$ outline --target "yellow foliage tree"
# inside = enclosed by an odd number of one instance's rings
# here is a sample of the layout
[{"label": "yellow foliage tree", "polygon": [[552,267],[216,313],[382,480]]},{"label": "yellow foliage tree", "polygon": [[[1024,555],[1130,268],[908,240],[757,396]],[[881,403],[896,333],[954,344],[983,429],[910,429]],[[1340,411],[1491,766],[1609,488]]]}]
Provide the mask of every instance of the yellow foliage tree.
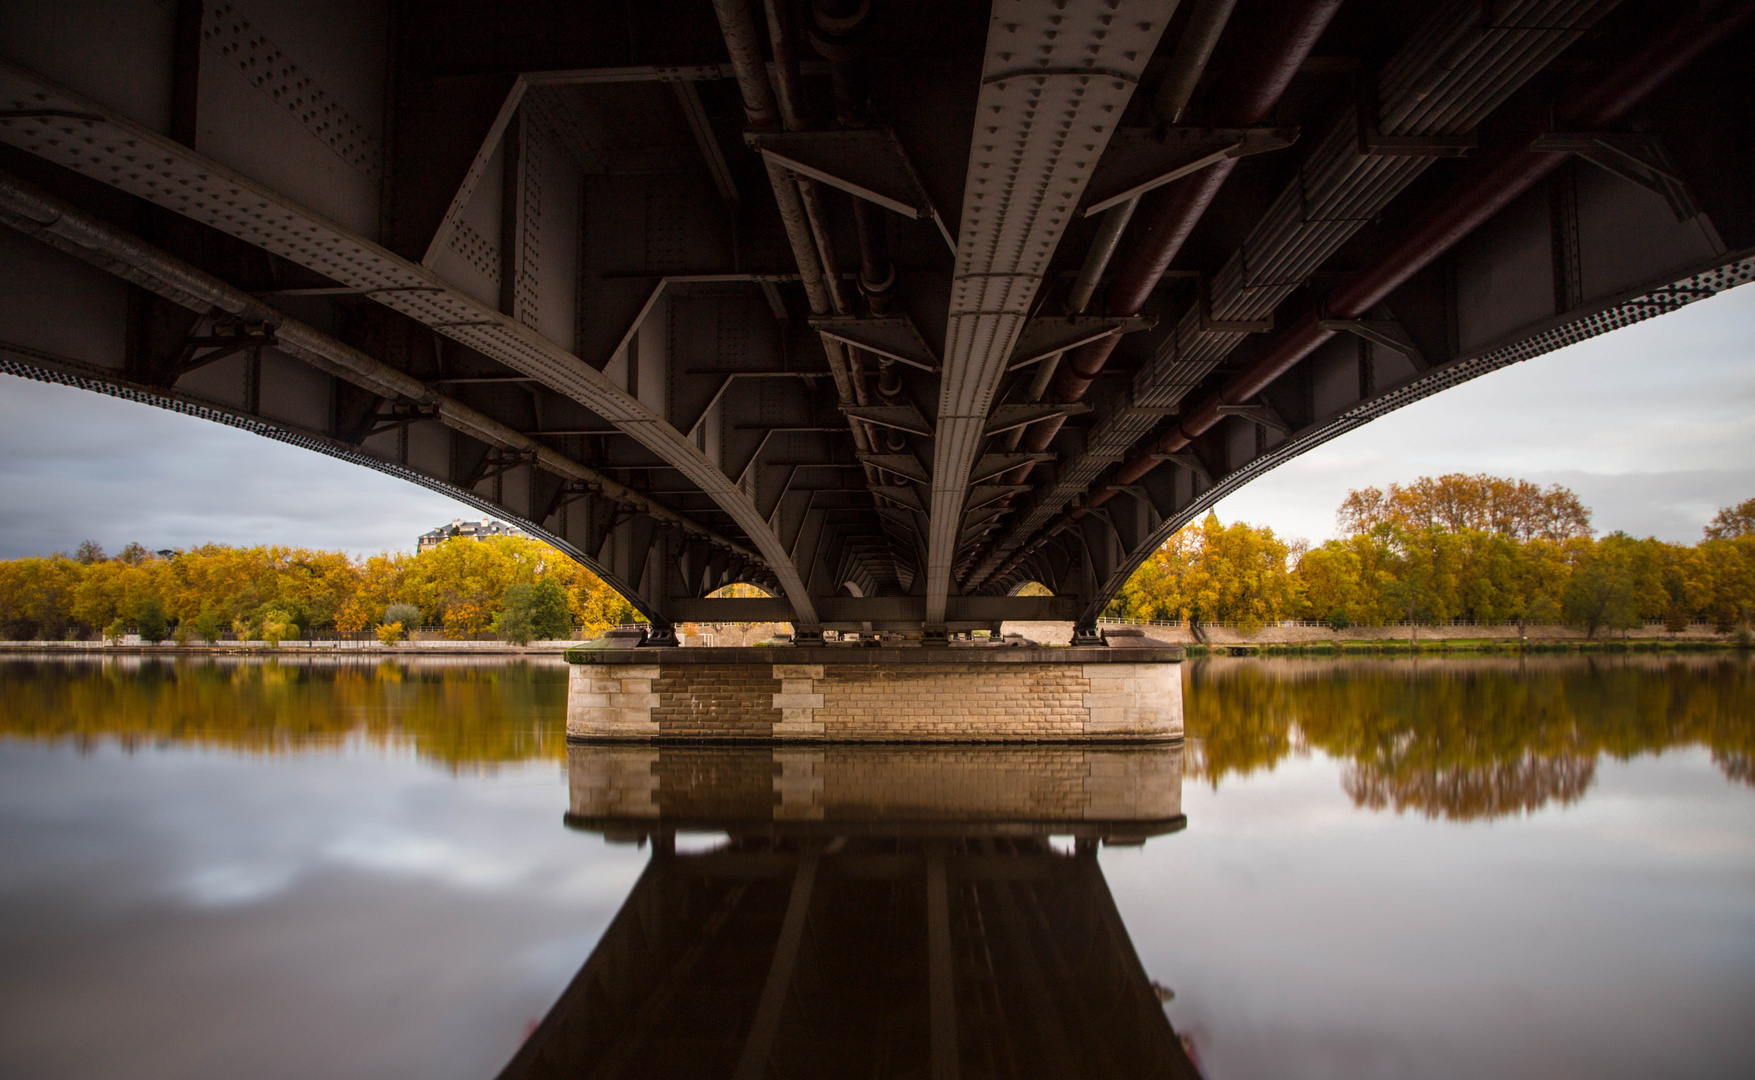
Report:
[{"label": "yellow foliage tree", "polygon": [[1181,530],[1144,564],[1123,590],[1129,614],[1145,618],[1234,623],[1246,634],[1287,616],[1295,602],[1295,592],[1287,561],[1290,548],[1269,529],[1238,522],[1226,527],[1210,512],[1200,525]]},{"label": "yellow foliage tree", "polygon": [[419,555],[385,553],[357,561],[343,553],[274,546],[243,548],[208,545],[160,557],[133,543],[115,558],[106,558],[95,544],[87,545],[78,561],[62,556],[0,561],[0,634],[12,640],[94,635],[101,628],[134,625],[149,602],[156,600],[184,641],[232,627],[242,635],[255,637],[271,632],[287,638],[304,630],[364,631],[378,627],[391,603],[412,603],[420,608],[425,623],[459,634],[485,631],[502,609],[507,588],[553,578],[562,586],[572,619],[595,631],[639,618],[630,603],[589,571],[549,545],[520,535],[483,540],[455,539]]}]

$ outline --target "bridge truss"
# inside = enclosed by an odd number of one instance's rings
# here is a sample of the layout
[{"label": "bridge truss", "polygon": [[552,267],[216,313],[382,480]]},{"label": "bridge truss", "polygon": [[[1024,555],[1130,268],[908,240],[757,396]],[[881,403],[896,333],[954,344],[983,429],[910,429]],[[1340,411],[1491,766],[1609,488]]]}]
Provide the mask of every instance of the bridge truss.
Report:
[{"label": "bridge truss", "polygon": [[[247,428],[440,489],[551,540],[630,597],[660,630],[681,619],[782,618],[808,640],[825,628],[943,633],[1027,617],[1093,620],[1127,577],[1172,532],[1257,475],[1378,415],[1499,367],[1678,307],[1755,277],[1755,110],[1750,0],[1447,0],[994,0],[991,6],[867,0],[673,0],[645,5],[356,3],[339,13],[285,0],[109,0],[99,18],[48,0],[3,0],[0,15],[0,370],[128,397]],[[736,581],[762,585],[772,600],[707,599]],[[1013,595],[1033,580],[1054,596]]]}]

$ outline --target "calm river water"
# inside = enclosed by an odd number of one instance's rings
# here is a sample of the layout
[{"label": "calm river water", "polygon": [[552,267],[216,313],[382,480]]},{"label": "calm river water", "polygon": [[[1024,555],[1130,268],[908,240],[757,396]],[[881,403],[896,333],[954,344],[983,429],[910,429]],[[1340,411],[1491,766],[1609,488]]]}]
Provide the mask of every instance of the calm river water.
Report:
[{"label": "calm river water", "polygon": [[1189,738],[1181,749],[569,750],[563,735],[564,664],[492,662],[0,660],[0,1077],[1066,1076],[1345,1077],[1744,1077],[1755,1073],[1755,671],[1738,657],[1468,660],[1216,660],[1185,665]]}]

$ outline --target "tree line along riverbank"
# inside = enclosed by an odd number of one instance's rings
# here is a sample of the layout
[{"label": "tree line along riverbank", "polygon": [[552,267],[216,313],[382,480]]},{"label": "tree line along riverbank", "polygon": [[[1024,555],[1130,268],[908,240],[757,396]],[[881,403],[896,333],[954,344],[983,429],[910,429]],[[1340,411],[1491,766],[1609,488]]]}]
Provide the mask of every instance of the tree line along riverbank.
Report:
[{"label": "tree line along riverbank", "polygon": [[0,638],[7,640],[117,640],[134,633],[146,641],[198,645],[233,639],[278,644],[325,635],[368,635],[389,645],[427,627],[459,641],[489,635],[515,642],[572,637],[579,628],[589,633],[636,619],[630,604],[591,573],[547,544],[521,536],[498,536],[480,540],[455,538],[419,554],[389,552],[361,559],[338,552],[276,546],[240,548],[215,545],[156,553],[134,543],[112,558],[88,541],[77,553],[0,561]]},{"label": "tree line along riverbank", "polygon": [[[1191,647],[1268,644],[1294,649],[1433,650],[1487,647],[1449,640],[1491,636],[1443,629],[1456,620],[1515,629],[1499,637],[1534,651],[1579,647],[1542,628],[1565,627],[1588,642],[1642,635],[1671,646],[1708,636],[1725,644],[1747,639],[1755,604],[1755,498],[1721,511],[1698,544],[1679,544],[1616,533],[1595,537],[1589,510],[1566,488],[1484,476],[1451,475],[1351,492],[1338,510],[1338,537],[1316,546],[1281,539],[1269,528],[1209,517],[1177,533],[1132,576],[1108,613],[1129,621],[1173,623],[1185,631]],[[455,538],[419,554],[389,552],[364,558],[281,545],[152,551],[133,543],[111,558],[89,541],[73,553],[0,561],[0,640],[114,642],[134,633],[145,641],[209,646],[224,639],[277,643],[351,635],[393,645],[424,629],[454,641],[490,636],[515,643],[586,636],[639,619],[627,601],[560,551],[527,537]],[[1317,624],[1327,641],[1310,641],[1311,630],[1275,635],[1271,630],[1293,620]]]},{"label": "tree line along riverbank", "polygon": [[[1186,626],[1201,645],[1204,625],[1224,625],[1247,639],[1288,619],[1320,623],[1343,641],[1351,631],[1402,626],[1439,627],[1457,620],[1514,627],[1518,638],[1538,638],[1532,627],[1571,626],[1589,640],[1661,626],[1664,636],[1696,635],[1703,626],[1727,640],[1746,633],[1755,610],[1755,498],[1721,511],[1697,544],[1681,544],[1614,533],[1596,538],[1590,525],[1590,511],[1566,488],[1484,476],[1451,475],[1351,492],[1337,512],[1338,537],[1315,547],[1277,537],[1271,529],[1240,522],[1224,525],[1214,515],[1177,533],[1134,574],[1110,610],[1112,616],[1135,621],[1165,621]],[[1357,642],[1361,648],[1390,649],[1391,641]]]}]

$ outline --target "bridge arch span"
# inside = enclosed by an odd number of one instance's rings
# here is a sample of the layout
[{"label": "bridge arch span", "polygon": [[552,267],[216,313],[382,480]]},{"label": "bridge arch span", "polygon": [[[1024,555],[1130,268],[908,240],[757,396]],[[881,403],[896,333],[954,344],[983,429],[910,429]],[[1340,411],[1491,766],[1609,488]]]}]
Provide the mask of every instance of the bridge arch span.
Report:
[{"label": "bridge arch span", "polygon": [[0,373],[102,394],[225,425],[389,475],[446,496],[514,525],[526,534],[550,544],[593,573],[630,602],[646,619],[663,622],[663,617],[639,593],[598,560],[564,538],[484,496],[318,433],[244,414],[220,404],[154,388],[125,385],[77,361],[24,350],[16,346],[0,345]]},{"label": "bridge arch span", "polygon": [[[1389,413],[1506,367],[1621,328],[1664,315],[1729,289],[1755,283],[1754,249],[1727,260],[1721,256],[1705,259],[1695,271],[1659,280],[1604,299],[1566,317],[1546,320],[1526,334],[1515,334],[1447,364],[1412,375],[1301,430],[1285,432],[1274,444],[1206,484],[1205,462],[1191,455],[1164,472],[1180,473],[1187,495],[1171,514],[1155,516],[1158,523],[1115,562],[1078,618],[1094,622],[1139,567],[1176,532],[1201,518],[1216,504],[1270,470]],[[1066,564],[1064,550],[1069,544],[1097,553],[1116,543],[1115,514],[1068,517],[990,581],[988,590],[1013,595],[1037,575],[1050,576]],[[1164,489],[1127,491],[1128,498],[1111,504],[1130,509],[1152,506],[1147,500]],[[1159,476],[1142,488],[1154,489]]]},{"label": "bridge arch span", "polygon": [[[177,385],[180,379],[146,382],[128,378],[134,372],[0,341],[0,372],[99,393],[230,426],[391,475],[473,506],[553,545],[596,575],[656,625],[671,622],[659,597],[677,584],[662,580],[669,567],[638,556],[665,542],[664,532],[681,532],[735,557],[698,576],[696,587],[709,591],[731,583],[773,583],[754,553],[591,469],[548,451],[516,431],[277,311],[234,288],[13,177],[0,173],[0,219],[60,252],[122,277],[189,312],[198,328],[229,331],[251,345],[242,350],[208,344],[208,352],[240,352],[233,365],[246,364],[244,402],[231,402]],[[262,412],[258,386],[265,353],[313,364],[348,384],[372,391],[395,411],[385,416],[400,454],[392,458],[370,443],[385,432],[354,428],[352,440],[308,423]],[[409,462],[408,429],[417,424],[443,427],[474,440],[484,452],[474,466],[474,483],[462,484]],[[621,517],[582,537],[568,536],[566,506],[582,499],[601,504],[588,509]],[[525,510],[476,489],[485,483],[501,491],[508,462],[532,482]],[[540,474],[560,483],[550,494],[546,515],[532,514]],[[32,262],[55,258],[53,253],[24,249],[19,253]],[[212,362],[198,354],[191,371]]]},{"label": "bridge arch span", "polygon": [[[1161,539],[1258,474],[1376,416],[1489,370],[1746,281],[1755,241],[1755,189],[1744,135],[1755,121],[1755,0],[1679,5],[1629,0],[1520,0],[1512,17],[1483,19],[1477,5],[1368,0],[1274,0],[1172,19],[1166,0],[1006,0],[1017,16],[995,21],[988,5],[893,0],[835,31],[859,69],[824,56],[783,19],[764,34],[755,1],[567,9],[507,0],[466,24],[417,4],[378,24],[385,0],[361,0],[342,17],[290,0],[179,5],[131,5],[132,30],[94,24],[74,52],[32,23],[0,39],[0,169],[51,193],[51,200],[0,178],[3,253],[20,287],[0,293],[0,336],[21,364],[248,418],[237,422],[445,490],[562,542],[655,619],[713,621],[734,603],[796,624],[800,640],[867,623],[933,640],[1009,618],[1092,618]],[[660,50],[642,67],[610,45],[632,33]],[[764,585],[770,598],[708,599],[734,580]],[[837,113],[828,84],[885,119]],[[1023,579],[1044,583],[1053,597],[1014,596]]]}]

